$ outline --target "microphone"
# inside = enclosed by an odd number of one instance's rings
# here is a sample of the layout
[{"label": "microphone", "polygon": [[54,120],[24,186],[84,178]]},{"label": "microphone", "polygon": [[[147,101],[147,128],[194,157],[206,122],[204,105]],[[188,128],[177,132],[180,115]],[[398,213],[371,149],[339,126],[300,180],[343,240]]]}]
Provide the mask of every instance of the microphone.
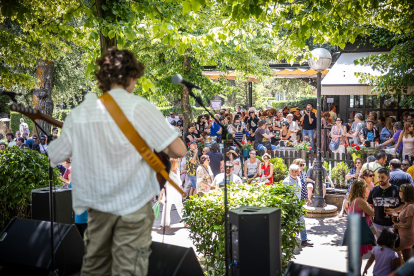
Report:
[{"label": "microphone", "polygon": [[15,97],[15,96],[19,95],[23,95],[20,93],[12,92],[4,90],[0,91],[0,96],[4,95],[10,97],[13,102],[16,102]]},{"label": "microphone", "polygon": [[201,90],[201,88],[194,84],[188,81],[184,80],[180,74],[174,74],[176,75],[172,76],[172,82],[177,85],[184,85],[189,89],[195,88]]}]

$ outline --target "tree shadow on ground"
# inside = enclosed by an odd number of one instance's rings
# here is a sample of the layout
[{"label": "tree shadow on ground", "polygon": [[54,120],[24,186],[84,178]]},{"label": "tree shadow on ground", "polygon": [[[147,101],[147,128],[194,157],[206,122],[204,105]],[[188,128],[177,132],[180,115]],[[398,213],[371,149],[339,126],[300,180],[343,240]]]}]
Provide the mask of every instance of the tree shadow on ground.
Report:
[{"label": "tree shadow on ground", "polygon": [[347,223],[347,219],[337,220],[326,218],[321,218],[319,219],[314,219],[318,221],[318,225],[311,226],[311,227],[307,229],[308,236],[310,234],[320,236],[330,236],[330,240],[325,243],[322,243],[322,245],[342,246],[343,237],[346,229]]}]

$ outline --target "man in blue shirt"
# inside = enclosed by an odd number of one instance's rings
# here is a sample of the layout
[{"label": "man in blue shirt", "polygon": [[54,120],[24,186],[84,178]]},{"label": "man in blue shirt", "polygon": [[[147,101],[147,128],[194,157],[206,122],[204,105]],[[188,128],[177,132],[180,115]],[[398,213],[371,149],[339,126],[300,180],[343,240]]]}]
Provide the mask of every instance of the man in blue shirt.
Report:
[{"label": "man in blue shirt", "polygon": [[[213,122],[211,126],[210,135],[212,137],[217,136],[221,136],[221,134],[217,134],[217,133],[220,129],[220,125],[215,121],[217,120],[213,120]],[[214,118],[218,120],[219,122],[220,120],[220,116],[219,114],[215,114]]]},{"label": "man in blue shirt", "polygon": [[390,178],[389,183],[399,187],[403,184],[409,184],[413,185],[413,180],[410,174],[407,173],[402,170],[401,169],[401,161],[398,159],[392,159],[389,164],[391,170],[390,174]]}]

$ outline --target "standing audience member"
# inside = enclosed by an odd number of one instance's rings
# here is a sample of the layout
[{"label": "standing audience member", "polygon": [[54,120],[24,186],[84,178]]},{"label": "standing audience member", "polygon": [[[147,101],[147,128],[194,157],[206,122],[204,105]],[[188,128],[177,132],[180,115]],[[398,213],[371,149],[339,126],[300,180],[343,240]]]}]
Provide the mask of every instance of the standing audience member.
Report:
[{"label": "standing audience member", "polygon": [[29,136],[30,132],[30,131],[27,123],[25,123],[23,118],[20,118],[19,132],[20,131],[22,133],[27,133]]},{"label": "standing audience member", "polygon": [[[210,136],[213,137],[221,136],[221,132],[220,131],[221,127],[220,126],[215,120],[220,121],[220,116],[219,114],[215,114],[214,117],[214,119],[211,125],[210,132]],[[219,141],[218,139],[217,141]]]},{"label": "standing audience member", "polygon": [[8,147],[16,146],[16,142],[14,140],[14,134],[10,132],[11,133],[7,133],[6,136],[7,141],[8,145]]},{"label": "standing audience member", "polygon": [[392,229],[384,229],[378,239],[377,242],[378,245],[373,248],[369,259],[365,267],[363,274],[364,275],[368,274],[368,270],[375,260],[375,263],[373,271],[373,275],[378,276],[387,276],[392,274],[392,271],[396,270],[401,264],[401,253],[394,251],[395,243],[398,238],[398,234]]},{"label": "standing audience member", "polygon": [[[365,195],[366,189],[366,182],[362,180],[356,180],[353,184],[349,193],[348,198],[349,203],[348,214],[356,213],[360,215],[366,219],[368,226],[371,226],[370,216],[374,216],[374,210],[367,204]],[[360,252],[360,262],[359,264],[361,269],[362,261],[362,256],[372,250],[372,245],[361,245]],[[357,233],[352,233],[355,234]]]},{"label": "standing audience member", "polygon": [[301,186],[301,200],[305,200],[309,206],[310,202],[308,197],[308,193],[306,183],[306,172],[304,172],[304,168],[306,164],[304,159],[296,159],[291,163],[299,166],[299,173],[298,178],[299,176],[302,185]]},{"label": "standing audience member", "polygon": [[392,216],[386,215],[385,212],[384,206],[391,207],[398,207],[400,204],[399,189],[397,186],[389,184],[389,171],[385,168],[380,168],[378,172],[379,185],[373,188],[370,193],[367,201],[370,206],[374,208],[375,213],[375,217],[373,223],[376,232],[375,236],[378,239],[383,229],[388,228],[392,228],[393,223],[392,220]]},{"label": "standing audience member", "polygon": [[307,136],[310,140],[310,146],[312,147],[311,151],[315,151],[313,139],[314,135],[314,131],[316,128],[316,116],[312,111],[313,106],[309,103],[307,106],[306,110],[300,119],[302,123],[303,121],[303,128],[302,133],[303,137]]},{"label": "standing audience member", "polygon": [[290,136],[290,140],[293,142],[296,142],[297,140],[297,134],[300,130],[298,123],[294,120],[294,115],[290,114],[289,113],[286,117],[288,121],[289,125]]},{"label": "standing audience member", "polygon": [[208,155],[206,154],[210,152],[210,148],[208,147],[204,147],[202,151],[202,155]]},{"label": "standing audience member", "polygon": [[202,197],[202,196],[207,193],[211,191],[209,190],[215,189],[215,188],[212,184],[214,177],[213,173],[209,165],[210,164],[210,160],[209,156],[203,154],[200,158],[200,164],[197,169],[196,176],[197,174],[197,192],[198,196]]},{"label": "standing audience member", "polygon": [[177,127],[179,127],[180,130],[183,135],[183,128],[184,124],[183,119],[183,114],[180,113],[178,116]]},{"label": "standing audience member", "polygon": [[394,134],[393,127],[393,119],[390,117],[388,117],[385,121],[385,127],[383,127],[380,133],[380,142],[381,144],[386,142],[387,140],[392,138]]},{"label": "standing audience member", "polygon": [[406,159],[402,161],[401,166],[401,170],[405,172],[407,172],[411,165],[409,160]]},{"label": "standing audience member", "polygon": [[[170,121],[172,122],[170,123],[174,130],[175,129],[177,131],[178,135],[178,137],[182,137],[182,133],[180,129],[180,128],[177,127],[177,122],[173,120],[174,121]],[[53,140],[55,140],[55,136],[57,139],[57,136],[54,135],[53,138]]]},{"label": "standing audience member", "polygon": [[409,184],[413,185],[414,184],[411,175],[401,170],[401,161],[398,159],[392,159],[389,164],[391,170],[390,175],[390,181],[389,179],[390,184],[395,185],[399,187],[404,184]]},{"label": "standing audience member", "polygon": [[381,121],[378,121],[377,119],[377,115],[376,111],[371,111],[368,116],[368,120],[372,120],[375,128],[378,130],[378,133],[381,133],[383,127]]},{"label": "standing audience member", "polygon": [[360,179],[363,179],[366,183],[366,198],[368,198],[370,191],[375,187],[373,182],[374,176],[374,172],[368,169],[363,171],[360,174]]},{"label": "standing audience member", "polygon": [[339,217],[343,217],[344,212],[347,208],[348,204],[347,196],[348,197],[353,182],[358,179],[359,176],[361,172],[361,168],[363,164],[363,162],[362,158],[359,158],[359,157],[355,159],[354,163],[354,167],[352,167],[345,177],[345,181],[346,179],[348,182],[348,187],[347,192],[343,201],[342,208],[339,214],[338,215]]},{"label": "standing audience member", "polygon": [[[226,169],[225,167],[226,174],[222,173],[218,174],[214,179],[212,185],[214,187],[217,189],[220,188],[220,189],[224,188],[225,181],[227,185],[230,185],[229,181],[230,182],[235,184],[238,185],[242,184],[242,180],[241,179],[238,175],[234,173],[234,166],[232,161],[227,161],[226,164]],[[225,178],[226,175],[226,180]]]},{"label": "standing audience member", "polygon": [[339,139],[339,147],[337,148],[338,149],[332,152],[336,153],[340,153],[339,154],[345,153],[345,146],[346,140],[345,142],[346,134],[346,130],[344,126],[343,127],[343,122],[342,118],[338,117],[337,117],[335,121],[335,125],[332,127],[331,132],[332,141],[336,143],[337,143]]},{"label": "standing audience member", "polygon": [[368,162],[363,165],[361,169],[363,171],[367,169],[369,169],[373,171],[375,175],[374,176],[374,185],[377,186],[378,184],[378,171],[386,165],[387,158],[385,153],[380,152],[375,155],[376,161],[374,162]]},{"label": "standing audience member", "polygon": [[206,154],[209,158],[209,163],[211,170],[213,173],[213,177],[214,177],[220,173],[222,168],[224,167],[224,155],[220,152],[219,151],[220,147],[218,143],[215,143],[211,145],[211,151]]},{"label": "standing audience member", "polygon": [[332,120],[332,121],[336,121],[337,117],[337,107],[335,105],[331,105],[330,111],[329,113]]},{"label": "standing audience member", "polygon": [[47,154],[48,145],[46,144],[46,140],[45,136],[41,136],[40,139],[40,153]]},{"label": "standing audience member", "polygon": [[266,153],[262,156],[263,162],[264,163],[261,163],[259,172],[261,179],[262,182],[265,182],[266,185],[273,185],[273,165],[274,164],[270,163],[270,155]]},{"label": "standing audience member", "polygon": [[251,149],[249,153],[249,157],[250,157],[244,164],[244,175],[246,179],[247,183],[251,183],[253,179],[254,179],[259,176],[260,164],[260,160],[256,158],[256,150],[252,149]]},{"label": "standing audience member", "polygon": [[184,141],[187,146],[189,142],[194,141],[200,141],[204,138],[201,137],[201,138],[197,135],[196,130],[194,124],[189,124],[188,129],[188,133],[187,131],[184,135]]},{"label": "standing audience member", "polygon": [[[170,218],[172,205],[174,204],[181,220],[184,213],[184,207],[182,201],[182,197],[180,193],[167,181],[164,188],[161,192],[160,196],[160,200],[164,199],[164,203],[160,226],[163,227],[170,227],[171,220]],[[169,174],[170,179],[175,182],[180,187],[182,183],[180,177],[179,170],[179,166],[180,160],[178,159],[170,158],[171,166],[171,170]],[[165,188],[165,193],[164,191]]]},{"label": "standing audience member", "polygon": [[[301,194],[302,184],[299,177],[298,178],[299,172],[299,166],[292,164],[289,168],[289,176],[284,179],[282,183],[287,186],[291,186],[295,188],[296,190],[295,194],[299,200],[301,198]],[[304,230],[300,232],[301,244],[302,246],[306,246],[313,247],[313,244],[308,241],[307,237],[307,233],[306,229],[305,220],[303,216],[302,215],[299,219],[299,223],[303,225],[304,229]]]},{"label": "standing audience member", "polygon": [[399,195],[403,204],[398,207],[394,209],[390,209],[387,211],[387,215],[393,215],[393,213],[400,212],[399,217],[399,223],[394,223],[393,228],[398,230],[400,238],[400,243],[399,247],[394,249],[396,251],[401,251],[405,262],[406,262],[411,258],[412,254],[412,248],[414,245],[414,225],[413,221],[414,213],[414,186],[410,184],[404,184],[400,186]]},{"label": "standing audience member", "polygon": [[394,157],[396,157],[398,147],[401,142],[403,143],[402,152],[402,159],[406,159],[408,155],[408,157],[409,157],[413,156],[414,142],[414,126],[411,122],[407,122],[404,124],[404,128],[402,133],[399,137],[396,147],[394,151]]},{"label": "standing audience member", "polygon": [[352,124],[350,132],[347,135],[348,138],[350,138],[352,139],[348,142],[350,143],[354,143],[358,145],[362,144],[362,142],[360,140],[360,131],[365,127],[364,118],[362,114],[361,113],[357,113],[354,117],[354,123]]},{"label": "standing audience member", "polygon": [[186,160],[187,168],[186,166],[187,176],[191,185],[190,194],[191,196],[195,194],[196,193],[197,183],[196,171],[198,167],[199,166],[197,145],[195,140],[194,140],[190,142],[190,144],[189,149],[186,155]]}]

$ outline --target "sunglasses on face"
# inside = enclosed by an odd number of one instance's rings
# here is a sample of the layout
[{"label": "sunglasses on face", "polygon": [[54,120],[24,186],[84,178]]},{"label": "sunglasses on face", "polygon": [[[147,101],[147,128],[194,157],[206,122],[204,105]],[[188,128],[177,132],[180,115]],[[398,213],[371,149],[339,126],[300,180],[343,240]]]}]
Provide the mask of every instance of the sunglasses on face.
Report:
[{"label": "sunglasses on face", "polygon": [[170,117],[171,116],[175,114],[170,113]]},{"label": "sunglasses on face", "polygon": [[270,160],[268,159],[270,158],[267,157],[263,158],[263,160]]},{"label": "sunglasses on face", "polygon": [[250,153],[250,155],[256,155],[256,153]]},{"label": "sunglasses on face", "polygon": [[300,167],[304,167],[306,165],[304,164],[300,164]]},{"label": "sunglasses on face", "polygon": [[226,168],[233,168],[233,166],[226,166]]},{"label": "sunglasses on face", "polygon": [[409,166],[409,164],[400,164],[403,166]]},{"label": "sunglasses on face", "polygon": [[369,174],[371,175],[367,175],[370,177],[374,177],[374,174]]},{"label": "sunglasses on face", "polygon": [[361,164],[361,162],[357,162],[354,164]]}]

